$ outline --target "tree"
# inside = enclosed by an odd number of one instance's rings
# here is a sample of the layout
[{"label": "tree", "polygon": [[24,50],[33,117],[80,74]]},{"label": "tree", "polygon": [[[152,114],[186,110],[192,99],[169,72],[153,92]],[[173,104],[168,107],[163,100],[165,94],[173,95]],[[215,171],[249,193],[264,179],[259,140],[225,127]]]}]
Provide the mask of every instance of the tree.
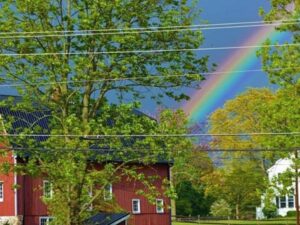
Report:
[{"label": "tree", "polygon": [[209,211],[210,207],[214,200],[212,196],[206,196],[205,193],[205,186],[204,184],[195,186],[191,182],[187,181],[183,181],[179,183],[178,183],[176,187],[177,198],[176,203],[176,211],[178,215],[185,216],[196,216],[200,215],[203,216],[208,216],[210,212]]},{"label": "tree", "polygon": [[253,214],[256,206],[260,204],[260,199],[262,191],[266,187],[264,175],[261,171],[257,170],[257,163],[246,159],[241,162],[236,160],[229,163],[223,168],[218,168],[212,173],[203,178],[206,185],[206,189],[205,190],[207,195],[215,197],[216,200],[224,199],[230,206],[234,210],[234,214],[237,220],[244,216],[248,216],[249,212]]},{"label": "tree", "polygon": [[202,185],[201,178],[213,170],[213,164],[211,159],[208,154],[206,147],[196,146],[191,146],[191,149],[188,151],[183,151],[175,158],[175,162],[172,168],[172,181],[175,186],[183,182],[189,182],[196,187]]},{"label": "tree", "polygon": [[[54,185],[55,194],[52,201],[47,201],[51,213],[56,219],[56,224],[79,225],[90,213],[87,209],[101,194],[101,187],[114,182],[123,174],[132,176],[136,179],[141,178],[126,164],[137,160],[147,163],[153,163],[162,154],[172,155],[170,150],[186,147],[188,141],[178,138],[151,138],[113,137],[94,140],[84,137],[95,134],[118,134],[129,135],[134,134],[179,133],[184,131],[185,127],[175,123],[180,116],[180,124],[184,124],[186,120],[179,114],[168,112],[162,114],[159,123],[150,118],[133,113],[134,109],[139,108],[143,98],[147,97],[158,102],[166,96],[179,101],[189,97],[173,89],[177,87],[198,87],[203,77],[197,74],[207,71],[208,56],[202,57],[191,51],[174,52],[170,51],[153,53],[141,51],[160,49],[182,49],[197,48],[204,42],[201,31],[187,31],[175,32],[156,29],[139,30],[135,28],[190,25],[197,14],[188,2],[176,0],[170,1],[97,1],[83,0],[79,1],[61,0],[0,1],[0,29],[5,33],[1,39],[1,82],[6,83],[17,82],[16,90],[22,97],[21,101],[12,103],[13,99],[2,102],[2,105],[26,112],[43,112],[37,120],[48,119],[48,129],[43,129],[37,121],[33,127],[21,129],[17,138],[9,138],[10,142],[23,147],[24,151],[18,152],[18,156],[27,160],[25,165],[13,169],[23,174],[36,175],[47,174],[48,178]],[[119,166],[108,162],[101,171],[88,164],[92,156],[95,163],[103,163],[115,158],[122,159],[123,163]],[[37,133],[49,135],[47,139],[42,141],[24,135]],[[91,199],[88,193],[91,186],[99,189]],[[6,129],[11,131],[11,122],[6,122]],[[168,76],[176,74],[194,74],[183,76]],[[149,186],[149,182],[144,179],[145,188]],[[112,104],[111,99],[117,99],[117,104]],[[91,145],[99,150],[90,151]]]},{"label": "tree", "polygon": [[[300,70],[299,66],[300,54],[299,44],[300,38],[299,33],[300,27],[299,23],[300,5],[300,0],[270,0],[272,6],[270,11],[266,12],[263,10],[260,11],[266,22],[277,20],[289,20],[294,21],[294,23],[288,22],[284,22],[279,26],[277,28],[278,31],[283,32],[287,32],[291,33],[292,41],[285,43],[288,44],[283,46],[274,48],[269,45],[273,44],[269,39],[263,44],[270,47],[261,48],[258,52],[258,55],[262,58],[263,68],[269,76],[271,82],[275,83],[282,86],[293,85],[298,82]],[[288,45],[289,43],[294,45]]]},{"label": "tree", "polygon": [[[259,50],[258,53],[262,60],[263,68],[267,73],[271,81],[286,88],[285,93],[285,96],[281,96],[281,100],[275,104],[277,107],[272,109],[280,108],[279,112],[273,111],[273,124],[276,123],[276,130],[288,130],[295,129],[294,122],[297,124],[297,118],[288,112],[293,111],[297,111],[299,114],[299,105],[289,105],[290,101],[286,95],[287,93],[291,94],[291,99],[299,99],[300,94],[299,89],[299,76],[300,70],[299,66],[300,52],[300,48],[299,44],[300,38],[299,32],[300,28],[299,22],[300,8],[300,0],[271,0],[271,4],[272,6],[270,11],[266,13],[261,9],[261,14],[267,22],[274,20],[294,20],[294,23],[288,23],[284,22],[276,29],[282,32],[289,32],[291,35],[291,40],[283,46],[274,48],[271,47],[271,41],[267,40],[264,44],[267,46]],[[279,143],[284,147],[289,146],[297,147],[299,142],[297,137],[280,137]],[[295,151],[294,170],[295,174],[294,178],[296,183],[296,191],[295,196],[297,200],[299,198],[298,187],[298,173],[299,163],[297,150]],[[300,224],[299,204],[296,200],[297,224]],[[281,108],[287,108],[283,115]]]},{"label": "tree", "polygon": [[[259,203],[260,194],[269,186],[274,190],[274,182],[267,183],[266,171],[273,162],[281,157],[291,157],[291,150],[300,144],[298,138],[292,135],[262,135],[258,136],[246,135],[241,136],[234,136],[218,137],[213,139],[211,145],[215,148],[232,149],[237,151],[225,151],[223,155],[224,159],[224,171],[221,169],[216,179],[211,177],[213,190],[219,190],[222,194],[221,183],[231,190],[223,193],[232,193],[224,197],[230,204],[241,205],[245,201],[252,200],[248,202],[253,206]],[[265,89],[251,89],[225,104],[224,108],[216,110],[210,117],[211,133],[253,133],[268,132],[273,133],[288,132],[296,132],[299,126],[299,98],[297,94],[300,85],[296,84],[293,86],[287,86],[278,90],[274,93]],[[257,194],[242,199],[244,201],[237,201],[240,191],[239,187],[244,190],[252,188],[252,192]],[[294,178],[289,171],[283,179],[285,188],[289,188]],[[268,151],[251,151],[251,149],[271,149]],[[245,176],[249,176],[249,179],[241,182]],[[231,182],[227,183],[227,175]],[[233,197],[234,201],[227,199]],[[265,180],[265,182],[260,181]]]},{"label": "tree", "polygon": [[214,202],[211,207],[211,214],[216,217],[227,217],[229,218],[231,214],[231,209],[229,205],[225,200],[221,199]]},{"label": "tree", "polygon": [[[265,112],[269,110],[269,105],[273,102],[276,97],[276,95],[267,89],[250,89],[235,98],[226,102],[223,108],[218,109],[212,113],[209,119],[210,133],[226,133],[230,134],[249,133],[271,132],[271,129],[264,122],[266,117]],[[229,136],[214,137],[211,142],[211,148],[242,150],[260,149],[266,147],[265,142],[265,137],[261,136]],[[245,151],[237,151],[233,152],[229,151],[223,154],[224,157],[235,158],[245,157],[257,161],[257,164],[265,173],[268,168],[269,164],[278,159],[278,152],[267,152]],[[266,139],[270,140],[272,139],[268,138]]]},{"label": "tree", "polygon": [[191,149],[187,151],[183,151],[174,158],[174,164],[171,170],[172,178],[172,182],[176,189],[177,197],[176,201],[177,202],[173,201],[173,214],[176,207],[176,214],[186,216],[191,215],[195,216],[200,215],[208,215],[210,206],[213,200],[211,196],[204,196],[205,185],[201,179],[204,176],[209,173],[213,170],[213,166],[212,161],[209,156],[205,147],[199,146],[191,146]]}]

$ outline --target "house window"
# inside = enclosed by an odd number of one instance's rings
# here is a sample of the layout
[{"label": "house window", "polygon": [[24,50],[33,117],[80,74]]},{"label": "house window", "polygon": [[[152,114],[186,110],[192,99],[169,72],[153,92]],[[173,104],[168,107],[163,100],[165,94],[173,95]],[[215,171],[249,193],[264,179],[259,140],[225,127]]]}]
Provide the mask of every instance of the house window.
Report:
[{"label": "house window", "polygon": [[290,208],[294,208],[294,196],[288,196],[288,207]]},{"label": "house window", "polygon": [[279,208],[279,198],[280,197],[276,196],[276,207]]},{"label": "house window", "polygon": [[3,202],[4,200],[4,185],[2,181],[0,181],[0,202]]},{"label": "house window", "polygon": [[164,204],[163,199],[156,199],[156,212],[159,213],[164,213]]},{"label": "house window", "polygon": [[280,208],[286,208],[286,196],[281,196],[280,199]]},{"label": "house window", "polygon": [[50,223],[53,219],[52,217],[40,217],[40,221],[39,225],[49,225]]},{"label": "house window", "polygon": [[53,196],[53,190],[52,183],[47,180],[44,180],[43,183],[43,196],[46,198],[52,198]]},{"label": "house window", "polygon": [[134,214],[138,214],[141,213],[140,206],[140,199],[132,199],[132,211]]},{"label": "house window", "polygon": [[112,198],[112,184],[109,184],[105,186],[104,189],[104,199],[107,200],[111,200]]}]

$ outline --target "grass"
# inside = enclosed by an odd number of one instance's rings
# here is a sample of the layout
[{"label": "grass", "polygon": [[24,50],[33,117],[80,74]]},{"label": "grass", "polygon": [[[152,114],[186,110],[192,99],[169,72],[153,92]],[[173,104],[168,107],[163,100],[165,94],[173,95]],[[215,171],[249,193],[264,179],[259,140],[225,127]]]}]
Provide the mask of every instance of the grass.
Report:
[{"label": "grass", "polygon": [[264,220],[205,220],[199,221],[199,223],[179,222],[173,222],[172,225],[191,225],[195,224],[208,225],[295,225],[296,223],[296,219],[294,218],[278,218],[280,219]]}]

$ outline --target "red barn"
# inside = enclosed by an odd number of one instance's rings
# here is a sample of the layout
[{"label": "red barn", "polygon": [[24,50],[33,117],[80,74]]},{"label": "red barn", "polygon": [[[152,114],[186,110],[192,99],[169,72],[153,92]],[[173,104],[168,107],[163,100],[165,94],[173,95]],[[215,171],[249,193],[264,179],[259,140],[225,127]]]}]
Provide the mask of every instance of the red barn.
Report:
[{"label": "red barn", "polygon": [[[47,208],[42,200],[43,190],[39,187],[45,187],[46,180],[42,178],[33,178],[29,176],[22,176],[11,173],[6,175],[0,175],[0,221],[3,221],[20,219],[24,225],[43,225],[47,223],[43,222],[51,219],[47,211]],[[124,176],[121,181],[112,185],[111,190],[118,204],[127,212],[131,214],[129,221],[129,224],[138,225],[166,225],[171,224],[170,211],[170,199],[166,197],[159,198],[156,205],[150,204],[145,197],[136,194],[136,190],[139,188],[139,184],[133,181],[129,182]],[[150,166],[144,166],[140,172],[149,175],[158,175],[160,178],[155,185],[162,194],[163,195],[161,188],[161,181],[165,178],[169,178],[169,164],[164,163],[160,163]],[[14,160],[11,154],[5,160],[9,161],[13,164]],[[16,192],[13,188],[14,184],[20,187]]]},{"label": "red barn", "polygon": [[[30,225],[46,225],[51,219],[51,215],[48,214],[47,208],[41,198],[46,194],[51,194],[51,192],[45,193],[49,189],[47,180],[42,178],[35,178],[28,176],[23,176],[12,173],[0,174],[0,224],[6,221],[10,221],[10,224],[17,224]],[[106,214],[100,212],[88,221],[92,224],[101,221],[103,222],[96,224],[111,225],[125,224],[138,225],[171,225],[170,199],[166,197],[157,198],[155,205],[149,203],[146,198],[135,193],[142,184],[135,181],[129,181],[123,176],[118,183],[112,184],[109,190],[116,200],[116,202],[128,213],[118,214]],[[163,196],[162,183],[163,179],[170,179],[170,163],[162,161],[150,166],[139,165],[139,172],[150,176],[154,175],[160,177],[154,184]],[[8,155],[0,157],[0,162],[7,162],[13,164],[18,163],[18,159],[13,155],[12,151],[8,151]],[[0,108],[0,115],[9,111]],[[0,148],[5,149],[5,145],[3,143]],[[19,189],[13,189],[18,185]]]}]

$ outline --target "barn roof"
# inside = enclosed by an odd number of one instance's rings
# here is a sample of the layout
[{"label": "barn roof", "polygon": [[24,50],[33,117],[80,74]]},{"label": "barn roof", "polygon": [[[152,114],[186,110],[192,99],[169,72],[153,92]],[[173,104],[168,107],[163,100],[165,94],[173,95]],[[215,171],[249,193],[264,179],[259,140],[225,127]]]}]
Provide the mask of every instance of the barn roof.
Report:
[{"label": "barn roof", "polygon": [[[36,127],[42,128],[43,132],[46,136],[38,136],[34,138],[39,142],[45,141],[47,138],[47,134],[49,134],[49,118],[51,117],[51,113],[49,110],[29,112],[24,111],[20,110],[12,110],[11,108],[4,106],[0,106],[0,115],[3,115],[4,120],[10,118],[8,117],[13,117],[14,119],[11,130],[6,131],[9,133],[16,134],[20,133],[19,129],[28,128],[34,131]],[[110,154],[114,151],[119,149],[114,149],[107,147],[101,147],[101,151],[98,151],[99,147],[96,143],[90,147],[91,150],[95,150],[95,154]],[[163,154],[158,156],[157,163],[164,164],[168,164],[173,163],[169,158],[168,160],[164,154]],[[16,103],[17,102],[21,101],[21,97],[19,96],[0,95],[0,102],[9,98],[9,97],[13,97]],[[136,139],[134,138],[131,140],[126,139],[123,144],[125,146],[130,148]],[[138,110],[134,109],[133,113],[139,116],[146,116],[154,120],[154,118],[149,116],[142,112]],[[25,152],[22,148],[27,146],[19,146],[15,143],[9,143],[16,149],[22,149],[23,154]],[[122,160],[114,157],[113,162],[121,162]],[[109,120],[108,123],[112,125],[112,124]],[[28,153],[24,154],[28,156]]]},{"label": "barn roof", "polygon": [[99,213],[89,218],[85,223],[85,225],[117,225],[125,221],[129,218],[130,214],[128,213]]}]

